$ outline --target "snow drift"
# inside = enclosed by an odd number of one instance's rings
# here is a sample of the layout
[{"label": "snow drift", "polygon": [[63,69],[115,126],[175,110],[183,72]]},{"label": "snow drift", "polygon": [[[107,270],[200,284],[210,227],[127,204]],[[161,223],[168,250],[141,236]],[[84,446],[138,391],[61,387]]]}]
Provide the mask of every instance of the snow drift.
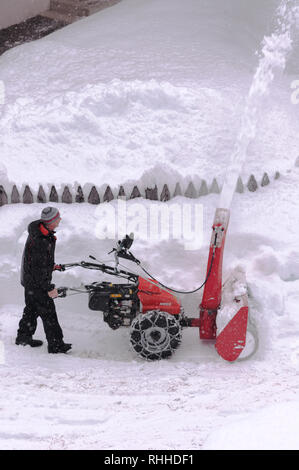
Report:
[{"label": "snow drift", "polygon": [[[9,178],[16,183],[66,183],[123,184],[129,179],[141,179],[146,165],[150,169],[161,163],[184,176],[198,176],[210,180],[223,174],[236,139],[244,107],[244,102],[256,63],[255,54],[263,37],[273,30],[269,20],[274,14],[277,1],[271,0],[261,8],[260,3],[230,0],[225,5],[219,0],[211,2],[190,0],[182,6],[180,0],[164,1],[123,0],[119,4],[56,32],[39,41],[13,49],[0,57],[0,78],[5,82],[6,94],[5,105],[0,108],[1,158],[7,169]],[[288,169],[297,155],[297,137],[298,115],[290,100],[297,51],[295,47],[287,63],[286,76],[281,75],[259,109],[259,124],[255,140],[251,143],[243,173],[247,177],[250,173]]]}]

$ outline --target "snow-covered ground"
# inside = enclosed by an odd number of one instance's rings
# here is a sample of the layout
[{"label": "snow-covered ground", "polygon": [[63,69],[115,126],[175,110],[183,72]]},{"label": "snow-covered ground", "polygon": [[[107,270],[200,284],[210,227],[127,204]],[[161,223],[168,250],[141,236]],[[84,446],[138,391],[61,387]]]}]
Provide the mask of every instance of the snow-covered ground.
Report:
[{"label": "snow-covered ground", "polygon": [[[102,321],[101,313],[88,310],[86,295],[57,299],[56,303],[66,340],[73,343],[73,351],[67,356],[48,356],[45,346],[37,350],[14,346],[14,339],[23,304],[22,289],[18,284],[19,261],[26,234],[25,229],[28,221],[39,217],[40,205],[5,207],[1,208],[1,335],[5,348],[5,364],[0,367],[1,381],[1,448],[21,448],[162,449],[241,448],[290,448],[298,448],[298,418],[299,410],[298,387],[299,341],[298,337],[299,261],[296,227],[291,213],[297,210],[293,196],[299,170],[259,193],[235,196],[225,258],[225,274],[229,268],[239,263],[246,268],[251,298],[251,312],[258,327],[260,347],[256,355],[248,361],[230,364],[219,358],[212,343],[200,343],[197,329],[184,329],[182,344],[172,359],[153,363],[143,362],[130,350],[128,329],[113,331]],[[175,240],[154,243],[139,236],[134,243],[134,254],[145,262],[145,266],[161,280],[174,288],[190,289],[199,285],[205,275],[209,229],[218,197],[211,195],[203,198],[205,230],[204,245],[199,251],[185,251],[183,243]],[[94,235],[98,216],[95,207],[84,205],[60,206],[63,220],[58,232],[57,261],[65,263],[87,258],[91,253],[103,261],[108,259],[107,253],[113,246],[114,240],[97,240]],[[55,284],[73,286],[102,277],[77,268],[65,273],[55,273]],[[181,298],[186,311],[191,316],[197,316],[200,294]],[[185,198],[176,198],[170,204],[186,203]],[[36,337],[45,339],[40,325]],[[159,204],[140,200],[141,205]],[[267,430],[264,442],[261,429]],[[232,435],[226,433],[232,425]]]},{"label": "snow-covered ground", "polygon": [[[0,330],[4,353],[0,367],[0,448],[5,449],[280,449],[299,449],[299,333],[298,303],[299,299],[298,185],[299,169],[293,165],[298,152],[298,110],[290,101],[289,88],[297,62],[295,47],[284,74],[278,77],[262,106],[260,126],[244,168],[245,173],[281,170],[282,177],[254,193],[234,194],[224,260],[224,275],[237,265],[245,267],[249,287],[251,316],[258,330],[260,350],[249,360],[230,364],[219,358],[212,342],[200,342],[196,328],[184,329],[182,345],[171,359],[154,363],[142,361],[130,349],[128,329],[113,331],[102,320],[101,314],[88,309],[86,295],[79,295],[55,300],[66,342],[73,342],[73,351],[67,355],[48,355],[46,345],[37,349],[14,346],[14,339],[23,307],[23,290],[19,284],[19,266],[28,223],[39,217],[42,204],[3,206],[0,211]],[[162,171],[174,182],[174,173],[181,177],[222,175],[230,157],[237,133],[244,102],[256,63],[254,52],[263,36],[271,30],[269,20],[278,2],[268,2],[261,15],[257,0],[247,9],[246,3],[211,1],[123,0],[120,4],[68,27],[40,41],[14,49],[0,58],[1,77],[6,83],[7,100],[1,116],[1,160],[11,181],[21,183],[76,182],[118,183],[141,177],[161,179]],[[137,199],[128,202],[128,207],[138,203],[142,208],[203,203],[204,237],[202,248],[195,250],[185,250],[184,240],[149,240],[142,229],[135,226],[134,255],[144,261],[146,268],[163,282],[176,288],[189,290],[198,286],[205,277],[211,224],[220,196],[211,194],[196,200],[178,197],[166,203]],[[56,261],[62,263],[87,259],[89,254],[106,261],[115,241],[98,239],[96,229],[103,205],[96,207],[86,204],[53,204],[60,208],[62,219],[57,235]],[[94,273],[78,268],[54,275],[55,284],[69,286],[104,278]],[[188,316],[197,316],[201,293],[181,297]],[[40,323],[35,337],[45,339]],[[252,29],[243,27],[248,20]]]}]

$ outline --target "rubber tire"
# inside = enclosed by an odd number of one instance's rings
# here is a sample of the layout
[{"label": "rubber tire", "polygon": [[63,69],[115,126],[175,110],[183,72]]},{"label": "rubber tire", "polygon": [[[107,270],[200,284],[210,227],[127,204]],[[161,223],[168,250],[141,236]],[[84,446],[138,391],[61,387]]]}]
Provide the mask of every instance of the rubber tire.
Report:
[{"label": "rubber tire", "polygon": [[180,345],[182,337],[182,332],[181,327],[175,315],[170,314],[159,310],[153,310],[143,314],[139,314],[133,321],[131,325],[130,340],[134,351],[142,358],[151,361],[163,359],[171,357],[174,352]]}]

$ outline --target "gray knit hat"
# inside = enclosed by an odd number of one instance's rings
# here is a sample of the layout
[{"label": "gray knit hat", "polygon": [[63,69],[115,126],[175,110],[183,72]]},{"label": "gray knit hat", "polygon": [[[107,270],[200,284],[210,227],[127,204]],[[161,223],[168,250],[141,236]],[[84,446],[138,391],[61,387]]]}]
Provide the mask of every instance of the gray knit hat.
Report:
[{"label": "gray knit hat", "polygon": [[57,220],[60,216],[59,210],[57,208],[53,207],[48,207],[44,208],[41,214],[41,219],[45,224],[49,224],[52,223]]}]

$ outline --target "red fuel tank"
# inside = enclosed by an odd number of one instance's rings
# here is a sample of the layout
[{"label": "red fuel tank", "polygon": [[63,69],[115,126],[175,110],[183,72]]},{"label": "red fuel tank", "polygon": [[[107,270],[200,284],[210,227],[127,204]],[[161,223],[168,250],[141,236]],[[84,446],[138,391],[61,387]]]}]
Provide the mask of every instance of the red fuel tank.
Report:
[{"label": "red fuel tank", "polygon": [[138,293],[138,297],[142,305],[142,311],[145,312],[156,309],[175,315],[179,314],[181,310],[181,303],[174,295],[163,289],[154,281],[146,279],[139,277]]}]

